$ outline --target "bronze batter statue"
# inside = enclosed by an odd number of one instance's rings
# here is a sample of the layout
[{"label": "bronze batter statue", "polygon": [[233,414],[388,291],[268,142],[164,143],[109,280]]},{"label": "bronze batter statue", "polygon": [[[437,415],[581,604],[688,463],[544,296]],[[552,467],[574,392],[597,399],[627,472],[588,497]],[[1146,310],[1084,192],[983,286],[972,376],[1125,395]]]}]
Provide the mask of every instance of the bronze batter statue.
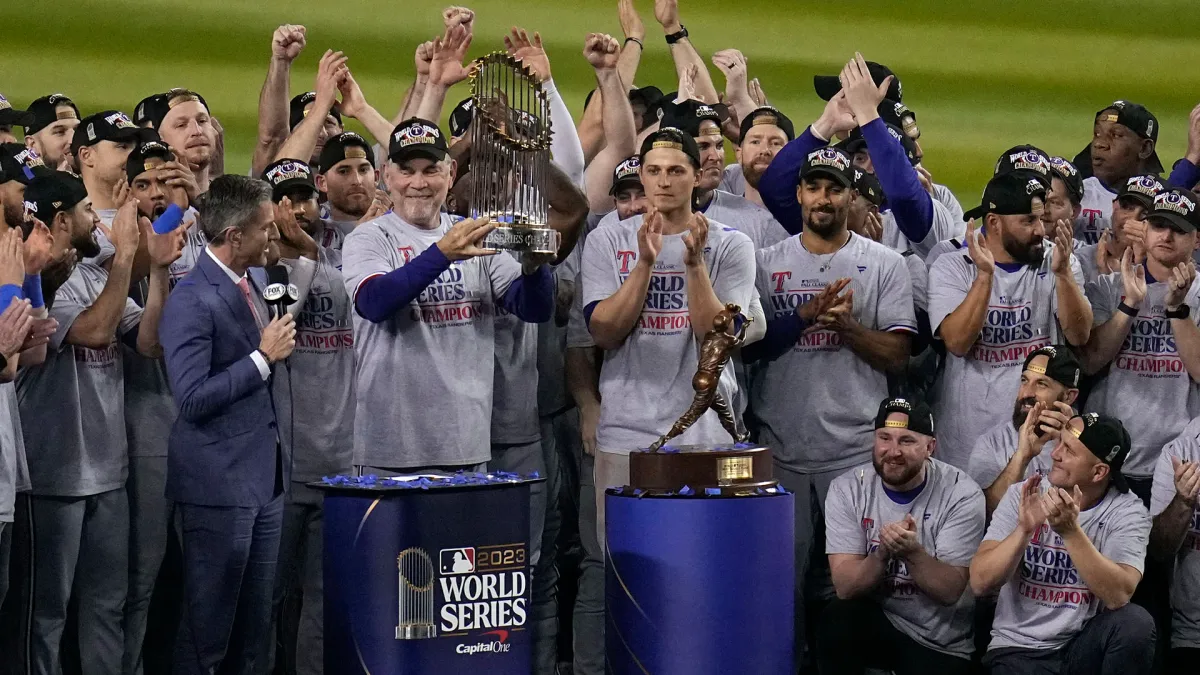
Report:
[{"label": "bronze batter statue", "polygon": [[729,303],[714,317],[713,328],[706,333],[701,344],[698,368],[691,383],[696,393],[693,402],[687,411],[677,420],[669,431],[649,447],[650,451],[657,451],[669,440],[682,434],[700,418],[710,408],[716,412],[722,425],[730,434],[735,442],[745,442],[750,438],[748,433],[739,431],[729,406],[718,391],[720,375],[729,358],[731,350],[742,344],[747,326],[752,319],[742,315],[738,305]]}]

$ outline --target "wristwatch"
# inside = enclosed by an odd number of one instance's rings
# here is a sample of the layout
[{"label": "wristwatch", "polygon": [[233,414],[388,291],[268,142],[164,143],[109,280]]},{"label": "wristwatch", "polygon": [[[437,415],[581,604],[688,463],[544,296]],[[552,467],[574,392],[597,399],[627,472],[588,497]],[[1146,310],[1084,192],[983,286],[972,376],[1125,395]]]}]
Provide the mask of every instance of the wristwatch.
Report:
[{"label": "wristwatch", "polygon": [[689,36],[689,34],[685,26],[682,23],[679,32],[665,35],[666,44],[672,45]]},{"label": "wristwatch", "polygon": [[1180,305],[1174,310],[1167,308],[1164,315],[1169,319],[1187,319],[1190,315],[1190,308],[1186,303]]}]

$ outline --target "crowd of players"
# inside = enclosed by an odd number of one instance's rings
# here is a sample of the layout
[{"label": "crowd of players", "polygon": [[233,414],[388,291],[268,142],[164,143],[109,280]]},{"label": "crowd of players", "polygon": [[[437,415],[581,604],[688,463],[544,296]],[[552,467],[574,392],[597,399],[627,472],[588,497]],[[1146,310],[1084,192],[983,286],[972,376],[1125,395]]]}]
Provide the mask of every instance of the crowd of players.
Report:
[{"label": "crowd of players", "polygon": [[[226,228],[214,215],[244,172],[269,183],[275,226],[237,240],[287,268],[303,297],[262,331],[262,367],[288,359],[283,435],[293,462],[276,561],[272,640],[225,659],[238,672],[321,673],[321,495],[304,484],[332,474],[478,469],[541,473],[533,504],[535,673],[554,673],[570,645],[576,674],[604,673],[603,487],[628,482],[628,452],[650,445],[690,405],[699,341],[725,303],[737,303],[749,319],[746,343],[720,378],[719,392],[739,426],[773,451],[777,479],[796,495],[797,667],[823,673],[1107,673],[1194,672],[1200,643],[1200,293],[1194,260],[1200,223],[1200,107],[1190,117],[1187,152],[1163,178],[1156,117],[1140,104],[1118,100],[1095,114],[1091,144],[1071,161],[1022,144],[1002,154],[977,206],[966,210],[922,163],[921,132],[895,72],[855,54],[839,75],[814,78],[825,111],[801,132],[767,98],[736,49],[711,56],[726,85],[719,92],[680,18],[677,0],[656,0],[653,11],[680,76],[676,93],[634,83],[648,32],[630,0],[618,2],[624,41],[591,33],[582,48],[597,83],[577,123],[559,94],[540,37],[515,28],[504,43],[549,95],[554,137],[545,195],[562,243],[558,256],[499,256],[479,243],[497,224],[470,216],[472,102],[457,104],[447,134],[438,126],[449,88],[469,78],[473,11],[447,8],[444,35],[416,48],[416,80],[390,121],[367,102],[341,51],[323,54],[313,90],[289,99],[290,66],[307,44],[305,27],[285,24],[274,33],[252,167],[224,167],[221,129],[201,94],[182,88],[147,97],[132,110],[83,114],[66,94],[45,95],[20,110],[0,96],[0,357],[0,600],[5,620],[0,672],[61,673],[65,659],[82,673],[151,672],[146,631],[178,612],[151,605],[173,537],[174,504],[190,494],[168,467],[172,423],[186,405],[164,365],[159,321],[182,320],[170,292]],[[711,410],[675,443],[712,445],[730,438]],[[181,227],[161,235],[149,225],[175,206],[184,213]],[[577,574],[568,568],[573,541],[584,550]],[[369,136],[343,130],[346,117],[359,121]]]}]

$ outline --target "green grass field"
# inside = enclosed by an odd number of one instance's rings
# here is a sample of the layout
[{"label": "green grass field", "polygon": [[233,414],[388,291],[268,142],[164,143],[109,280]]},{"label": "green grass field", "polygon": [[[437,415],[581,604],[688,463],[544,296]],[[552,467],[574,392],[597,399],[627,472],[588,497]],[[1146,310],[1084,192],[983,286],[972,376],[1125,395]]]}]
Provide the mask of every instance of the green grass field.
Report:
[{"label": "green grass field", "polygon": [[[999,151],[1025,141],[1070,158],[1088,141],[1093,113],[1118,97],[1146,104],[1161,120],[1160,155],[1168,165],[1185,151],[1187,114],[1200,98],[1200,18],[1193,0],[1007,0],[982,4],[949,0],[791,2],[681,0],[681,15],[702,55],[735,46],[747,54],[751,77],[759,77],[769,98],[801,127],[817,117],[823,104],[812,91],[811,75],[836,72],[855,50],[892,67],[903,79],[906,103],[918,114],[927,167],[968,204],[981,191]],[[327,48],[344,50],[370,101],[390,118],[412,76],[414,46],[440,32],[442,3],[419,0],[337,0],[333,1],[233,0],[68,0],[56,3],[0,2],[0,90],[18,105],[57,90],[73,96],[85,114],[110,107],[131,111],[141,97],[177,85],[201,91],[227,130],[227,171],[246,171],[254,139],[257,99],[268,61],[271,33],[282,22],[302,23],[308,27],[308,47],[294,66],[292,93],[310,89],[320,53]],[[604,31],[621,36],[613,0],[476,0],[469,3],[478,15],[471,56],[502,48],[501,35],[513,24],[543,32],[557,84],[578,118],[593,76],[580,51],[587,31]],[[675,89],[674,72],[649,0],[637,0],[649,37],[637,83]],[[451,104],[466,94],[465,88],[450,95]]]}]

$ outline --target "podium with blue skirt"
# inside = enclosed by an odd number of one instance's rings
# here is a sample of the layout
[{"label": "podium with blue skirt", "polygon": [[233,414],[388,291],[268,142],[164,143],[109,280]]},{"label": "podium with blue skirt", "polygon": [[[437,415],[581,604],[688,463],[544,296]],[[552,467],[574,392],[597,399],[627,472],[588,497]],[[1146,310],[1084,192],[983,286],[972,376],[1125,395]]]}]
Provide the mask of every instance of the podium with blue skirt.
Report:
[{"label": "podium with blue skirt", "polygon": [[531,670],[531,597],[529,523],[530,484],[542,479],[502,473],[460,473],[453,475],[335,477],[311,485],[324,491],[324,672],[359,675],[414,675],[424,673],[484,672],[499,675],[528,675]]},{"label": "podium with blue skirt", "polygon": [[657,451],[639,451],[630,455],[631,486],[609,488],[605,494],[606,650],[610,672],[620,675],[685,675],[739,673],[790,675],[796,671],[793,663],[794,589],[794,496],[779,488],[771,478],[771,459],[768,449],[741,444],[715,447],[663,447]]}]

